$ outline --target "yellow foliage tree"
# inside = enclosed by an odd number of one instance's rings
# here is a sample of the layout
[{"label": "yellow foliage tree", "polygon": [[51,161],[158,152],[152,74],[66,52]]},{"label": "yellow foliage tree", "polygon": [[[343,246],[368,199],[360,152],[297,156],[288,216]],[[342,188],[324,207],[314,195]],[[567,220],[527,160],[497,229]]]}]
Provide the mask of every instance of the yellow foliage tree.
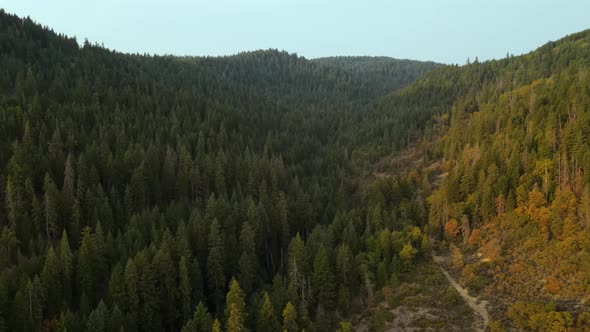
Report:
[{"label": "yellow foliage tree", "polygon": [[403,246],[403,247],[399,254],[400,257],[405,263],[410,264],[413,258],[417,253],[417,250],[409,243],[408,243]]},{"label": "yellow foliage tree", "polygon": [[444,228],[445,232],[445,238],[446,238],[448,242],[452,242],[455,240],[460,229],[458,223],[455,219],[451,219],[445,224]]}]

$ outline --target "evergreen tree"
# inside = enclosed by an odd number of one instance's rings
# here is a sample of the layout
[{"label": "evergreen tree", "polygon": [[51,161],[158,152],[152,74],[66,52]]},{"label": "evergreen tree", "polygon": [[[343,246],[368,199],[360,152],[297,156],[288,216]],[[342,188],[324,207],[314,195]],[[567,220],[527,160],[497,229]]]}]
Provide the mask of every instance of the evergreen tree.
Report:
[{"label": "evergreen tree", "polygon": [[285,307],[282,313],[283,323],[283,331],[291,332],[295,332],[298,331],[297,320],[297,312],[294,306],[289,302],[288,302]]},{"label": "evergreen tree", "polygon": [[200,332],[206,332],[211,331],[212,325],[213,323],[211,315],[210,315],[202,302],[199,302],[195,310],[193,317],[194,329],[193,331]]},{"label": "evergreen tree", "polygon": [[58,215],[59,194],[58,193],[57,188],[50,175],[48,173],[45,175],[44,188],[44,199],[45,221],[45,225],[46,237],[48,241],[52,241],[55,235],[58,231],[58,227],[57,223]]},{"label": "evergreen tree", "polygon": [[[115,307],[122,308],[126,311],[128,302],[125,277],[125,272],[121,264],[117,263],[113,269],[111,273],[111,277],[108,286],[108,298],[109,302],[113,308]],[[130,271],[130,274],[134,273]],[[133,277],[131,274],[129,277]]]},{"label": "evergreen tree", "polygon": [[73,267],[73,254],[72,254],[66,230],[64,230],[60,241],[59,250],[59,257],[61,269],[61,279],[64,301],[67,307],[71,303],[72,299],[72,295]]},{"label": "evergreen tree", "polygon": [[126,311],[132,326],[131,329],[134,330],[136,329],[136,325],[140,316],[140,299],[139,292],[140,288],[139,281],[139,277],[137,269],[132,259],[128,259],[126,264],[124,273],[126,296],[126,303],[125,305]]},{"label": "evergreen tree", "polygon": [[223,297],[223,292],[225,281],[225,277],[223,265],[224,259],[223,244],[221,238],[218,220],[214,218],[211,224],[208,238],[209,240],[209,254],[207,260],[207,269],[208,283],[212,301],[215,305],[218,311],[219,311]]},{"label": "evergreen tree", "polygon": [[191,264],[190,269],[190,278],[191,282],[192,294],[193,303],[198,303],[204,300],[203,279],[201,267],[198,258],[194,257]]},{"label": "evergreen tree", "polygon": [[233,303],[231,305],[231,309],[229,310],[229,314],[226,325],[226,331],[229,332],[237,332],[246,331],[243,322],[242,311],[241,313],[237,305],[238,304]]},{"label": "evergreen tree", "polygon": [[191,283],[188,270],[187,262],[186,257],[182,256],[179,262],[179,279],[178,290],[180,302],[182,310],[183,317],[183,321],[187,321],[189,319],[191,312]]},{"label": "evergreen tree", "polygon": [[46,293],[45,297],[47,309],[46,310],[49,317],[52,317],[58,313],[61,307],[63,291],[62,286],[62,276],[63,270],[59,260],[52,246],[48,251],[41,275],[41,280]]},{"label": "evergreen tree", "polygon": [[211,332],[220,332],[222,331],[221,326],[221,324],[219,320],[217,319],[215,319],[212,325],[212,327]]},{"label": "evergreen tree", "polygon": [[26,299],[26,313],[23,318],[28,317],[22,322],[27,322],[27,329],[35,331],[40,330],[42,320],[43,316],[43,288],[39,278],[36,274],[33,280],[29,279],[27,284],[25,297]]},{"label": "evergreen tree", "polygon": [[333,306],[336,295],[334,288],[334,277],[332,267],[326,250],[322,243],[315,257],[313,266],[314,268],[312,280],[317,298],[319,303],[329,309]]},{"label": "evergreen tree", "polygon": [[279,323],[275,314],[274,309],[269,296],[266,291],[263,296],[263,301],[258,313],[257,326],[257,331],[262,332],[271,332],[280,330]]},{"label": "evergreen tree", "polygon": [[96,308],[92,312],[89,316],[86,325],[86,331],[93,332],[103,332],[107,331],[109,323],[109,313],[108,309],[102,300],[101,300]]},{"label": "evergreen tree", "polygon": [[160,308],[160,303],[163,302],[162,297],[167,297],[169,294],[160,293],[158,289],[159,275],[156,267],[155,267],[147,261],[143,267],[139,282],[139,291],[141,302],[141,318],[139,321],[141,330],[154,331],[162,329],[162,315],[169,314],[169,308]]},{"label": "evergreen tree", "polygon": [[240,241],[241,255],[239,261],[239,266],[240,270],[238,278],[246,294],[250,294],[254,287],[256,279],[257,270],[258,270],[255,250],[256,246],[255,238],[255,234],[247,221],[242,225],[242,230],[240,236]]},{"label": "evergreen tree", "polygon": [[110,314],[110,318],[107,319],[107,331],[117,331],[124,330],[124,323],[125,319],[123,313],[120,309],[118,305],[114,305],[112,312]]},{"label": "evergreen tree", "polygon": [[[90,299],[94,297],[97,277],[96,274],[97,271],[96,266],[96,260],[97,256],[95,239],[89,227],[85,227],[82,233],[82,239],[80,249],[78,254],[77,271],[78,283],[80,291],[85,294]],[[92,297],[88,295],[89,293]]]},{"label": "evergreen tree", "polygon": [[229,290],[226,297],[225,316],[227,318],[226,329],[229,331],[245,331],[246,307],[244,297],[244,293],[240,287],[239,283],[233,277],[231,281],[230,280]]}]

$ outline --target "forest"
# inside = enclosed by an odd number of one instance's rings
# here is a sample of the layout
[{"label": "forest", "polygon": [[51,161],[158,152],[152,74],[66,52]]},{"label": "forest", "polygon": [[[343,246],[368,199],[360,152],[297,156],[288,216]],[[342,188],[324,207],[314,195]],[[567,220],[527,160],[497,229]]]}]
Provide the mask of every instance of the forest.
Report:
[{"label": "forest", "polygon": [[[353,331],[368,308],[399,307],[405,293],[434,292],[428,281],[443,287],[436,306],[449,312],[432,329],[450,330],[439,324],[471,323],[463,303],[432,266],[431,251],[449,257],[448,269],[470,292],[488,301],[491,319],[488,330],[561,331],[590,328],[590,141],[590,31],[576,33],[524,55],[459,66],[379,57],[338,57],[311,59],[272,49],[221,57],[184,57],[118,53],[101,45],[65,36],[33,21],[0,11],[0,331]],[[382,331],[386,323],[380,313],[371,315],[368,330]]]},{"label": "forest", "polygon": [[[324,330],[332,328],[354,307],[362,306],[366,294],[387,283],[401,269],[413,263],[424,236],[414,225],[425,216],[410,179],[400,179],[387,194],[388,204],[368,207],[362,202],[374,200],[360,192],[351,158],[354,127],[379,93],[374,86],[407,84],[436,65],[429,63],[404,64],[394,80],[384,83],[371,80],[371,76],[334,65],[324,65],[276,50],[250,52],[222,58],[187,58],[121,54],[87,42],[78,47],[78,42],[26,19],[1,13],[0,26],[4,35],[0,45],[1,90],[0,109],[1,229],[0,330],[46,331],[251,330]],[[410,211],[401,217],[400,204]]]}]

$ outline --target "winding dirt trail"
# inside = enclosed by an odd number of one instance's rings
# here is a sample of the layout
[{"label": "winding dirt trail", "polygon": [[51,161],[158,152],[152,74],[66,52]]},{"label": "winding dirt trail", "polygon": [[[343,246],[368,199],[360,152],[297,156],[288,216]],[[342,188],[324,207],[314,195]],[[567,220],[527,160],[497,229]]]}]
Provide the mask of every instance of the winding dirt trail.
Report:
[{"label": "winding dirt trail", "polygon": [[478,298],[470,296],[467,290],[457,283],[444,268],[442,264],[445,260],[444,256],[436,256],[432,253],[432,257],[448,280],[451,285],[456,289],[466,302],[483,320],[481,326],[477,328],[477,331],[485,331],[489,323],[489,314],[486,308],[488,302],[484,300],[479,300]]}]

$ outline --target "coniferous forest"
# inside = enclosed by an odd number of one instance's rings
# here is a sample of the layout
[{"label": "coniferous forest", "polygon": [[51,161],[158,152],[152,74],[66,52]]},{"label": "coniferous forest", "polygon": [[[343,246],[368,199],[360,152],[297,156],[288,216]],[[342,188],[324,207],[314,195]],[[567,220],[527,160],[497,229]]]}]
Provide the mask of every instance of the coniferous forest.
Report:
[{"label": "coniferous forest", "polygon": [[[590,31],[583,31],[549,43],[525,55],[458,66],[380,57],[338,57],[309,59],[277,50],[263,50],[222,57],[182,57],[118,53],[105,47],[65,36],[28,19],[0,11],[0,331],[378,331],[416,326],[427,330],[460,331],[480,327],[493,331],[584,331],[590,329],[590,56]],[[442,271],[487,304],[484,320],[447,281]],[[423,306],[427,298],[426,318],[412,320],[411,308]]]}]

